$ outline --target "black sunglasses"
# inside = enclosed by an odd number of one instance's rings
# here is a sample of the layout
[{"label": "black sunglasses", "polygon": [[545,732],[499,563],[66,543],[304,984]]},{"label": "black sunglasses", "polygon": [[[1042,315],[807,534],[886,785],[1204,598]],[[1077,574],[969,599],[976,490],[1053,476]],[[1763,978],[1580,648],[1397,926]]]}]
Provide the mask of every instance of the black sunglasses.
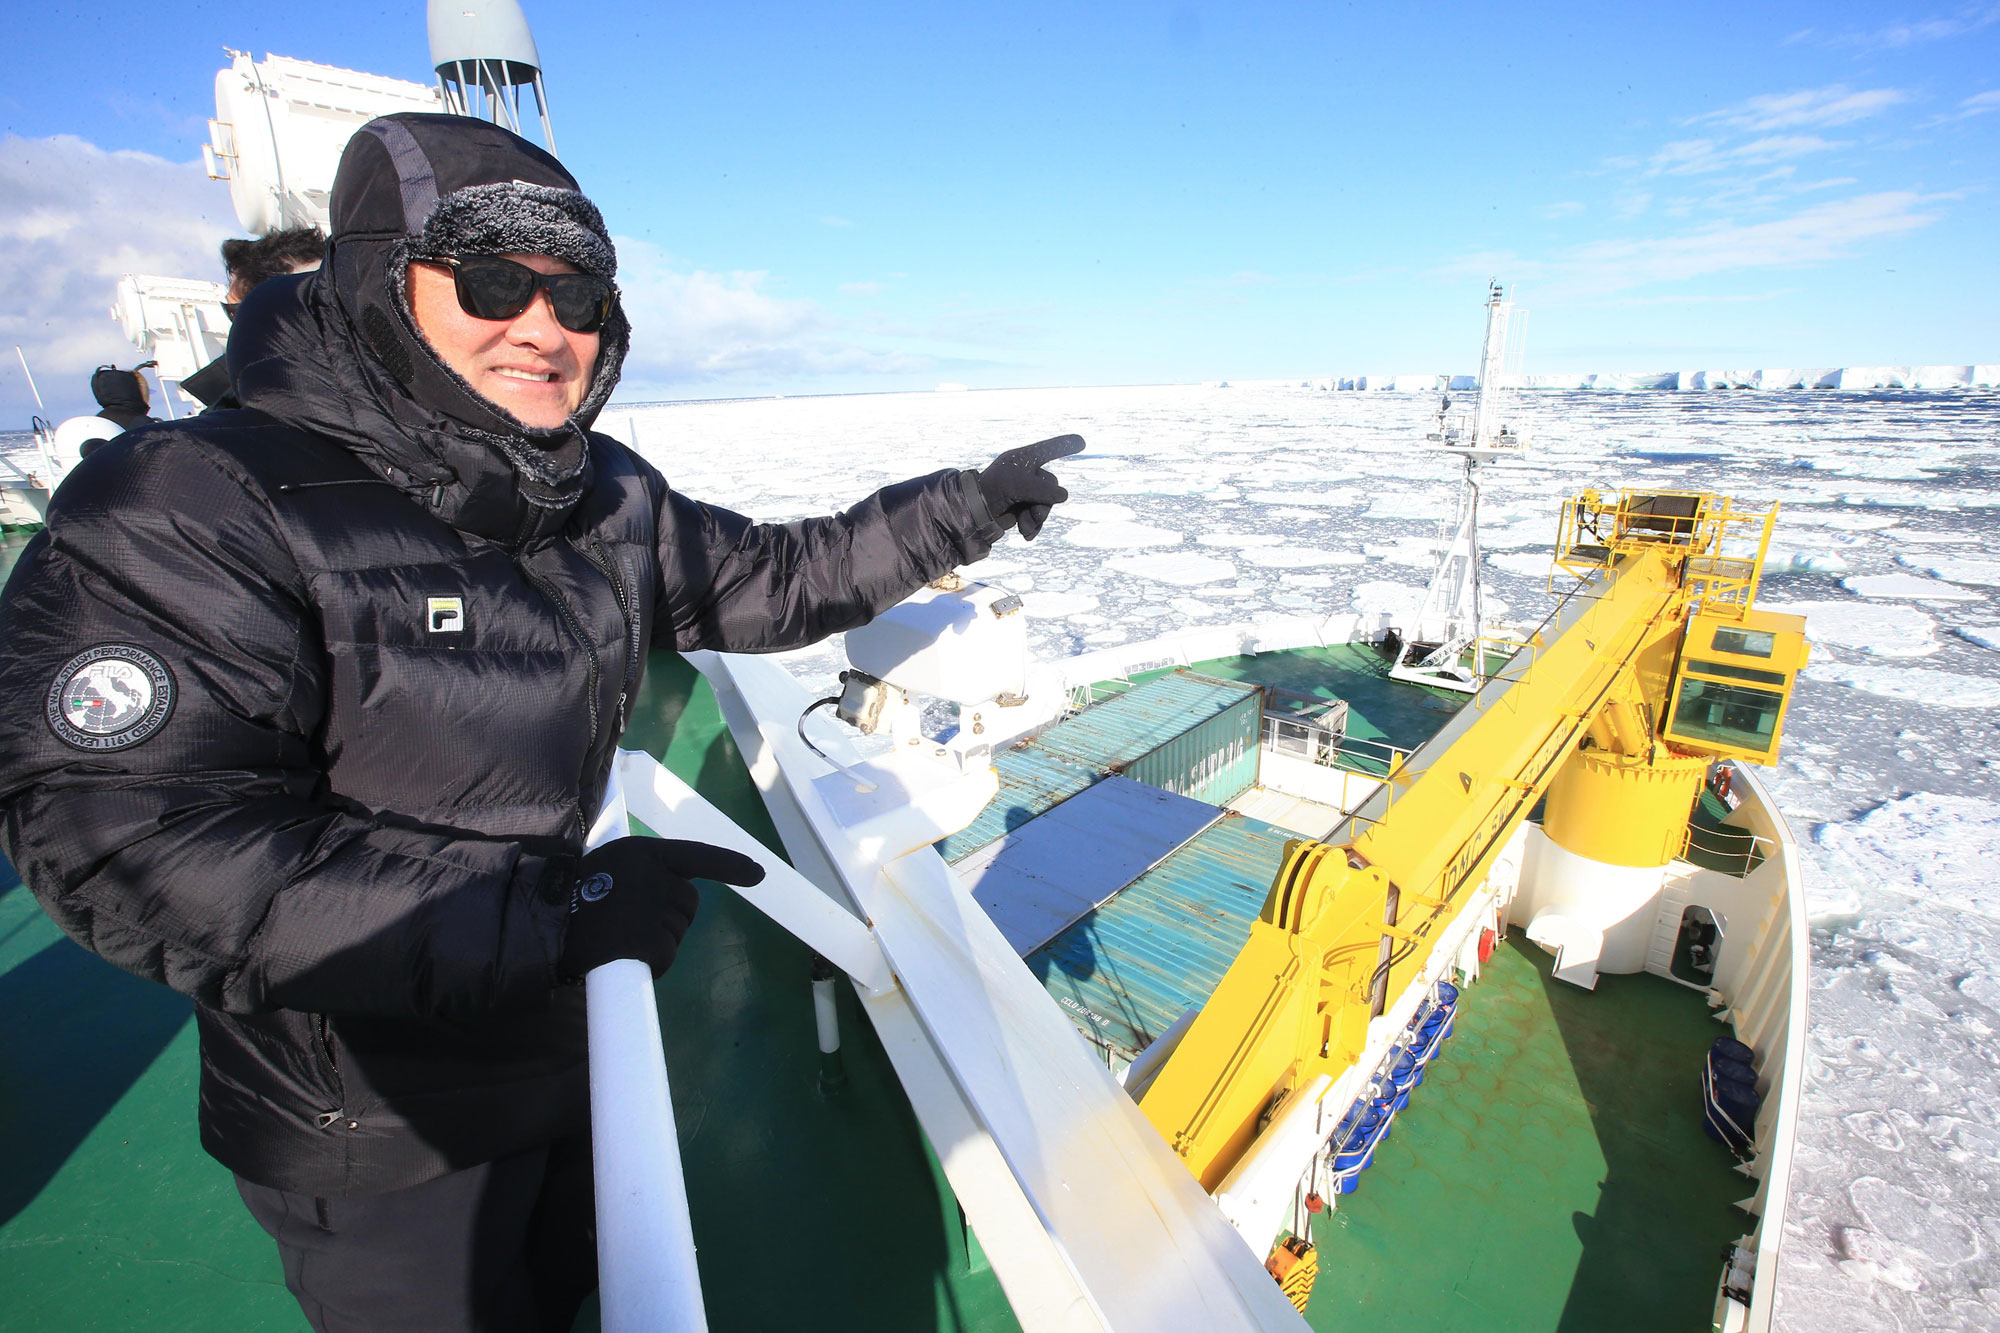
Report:
[{"label": "black sunglasses", "polygon": [[515,261],[497,256],[466,256],[421,260],[451,267],[460,308],[476,318],[491,320],[513,319],[527,309],[540,289],[548,292],[557,321],[568,330],[581,333],[598,332],[611,311],[615,291],[609,281],[586,273],[544,274]]}]

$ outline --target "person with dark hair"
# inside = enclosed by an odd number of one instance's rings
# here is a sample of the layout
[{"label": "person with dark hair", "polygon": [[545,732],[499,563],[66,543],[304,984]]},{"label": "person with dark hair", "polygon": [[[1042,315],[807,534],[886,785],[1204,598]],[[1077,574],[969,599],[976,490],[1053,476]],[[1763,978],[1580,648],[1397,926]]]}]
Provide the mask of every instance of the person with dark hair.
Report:
[{"label": "person with dark hair", "polygon": [[317,227],[303,226],[276,231],[260,238],[232,238],[221,242],[221,256],[230,281],[226,302],[237,306],[261,283],[272,278],[317,269],[324,258],[327,238]]},{"label": "person with dark hair", "polygon": [[[316,226],[283,229],[259,238],[229,238],[219,247],[229,282],[223,303],[225,314],[232,318],[248,294],[265,281],[286,275],[316,270],[323,261],[327,238]],[[181,387],[210,409],[239,406],[229,382],[225,356],[218,358],[181,382]]]},{"label": "person with dark hair", "polygon": [[652,647],[773,653],[855,627],[988,549],[1011,527],[1030,537],[1067,493],[1042,463],[1083,448],[1073,435],[891,485],[829,516],[766,524],[682,494],[624,444],[590,428],[618,382],[630,338],[605,221],[557,159],[501,128],[466,117],[405,113],[370,121],[345,148],[332,193],[333,236],[324,269],[263,282],[238,311],[227,356],[243,405],[120,437],[70,473],[0,598],[0,847],[63,930],[113,963],[194,997],[200,1037],[202,1140],[280,1249],[286,1282],[316,1330],[567,1330],[596,1277],[583,975],[617,958],[670,966],[699,905],[695,880],[756,883],[758,864],[705,844],[632,836],[583,852]]}]

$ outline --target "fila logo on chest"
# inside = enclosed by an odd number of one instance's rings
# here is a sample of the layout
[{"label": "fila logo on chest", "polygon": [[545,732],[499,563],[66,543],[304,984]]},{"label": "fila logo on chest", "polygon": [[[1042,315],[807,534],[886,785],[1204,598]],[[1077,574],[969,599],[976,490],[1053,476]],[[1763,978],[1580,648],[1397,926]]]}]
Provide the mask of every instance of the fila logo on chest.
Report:
[{"label": "fila logo on chest", "polygon": [[456,596],[432,596],[427,599],[426,627],[429,634],[459,634],[465,630],[465,615],[463,598]]}]

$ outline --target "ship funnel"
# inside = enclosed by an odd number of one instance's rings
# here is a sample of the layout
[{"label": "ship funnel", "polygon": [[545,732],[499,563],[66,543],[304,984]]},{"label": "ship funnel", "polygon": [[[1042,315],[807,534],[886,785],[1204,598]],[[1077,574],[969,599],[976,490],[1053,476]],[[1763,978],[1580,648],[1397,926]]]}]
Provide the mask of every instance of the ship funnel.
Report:
[{"label": "ship funnel", "polygon": [[553,155],[556,150],[538,51],[531,31],[517,0],[429,0],[427,11],[429,45],[446,111],[485,119],[524,136],[522,89],[530,93],[544,144]]}]

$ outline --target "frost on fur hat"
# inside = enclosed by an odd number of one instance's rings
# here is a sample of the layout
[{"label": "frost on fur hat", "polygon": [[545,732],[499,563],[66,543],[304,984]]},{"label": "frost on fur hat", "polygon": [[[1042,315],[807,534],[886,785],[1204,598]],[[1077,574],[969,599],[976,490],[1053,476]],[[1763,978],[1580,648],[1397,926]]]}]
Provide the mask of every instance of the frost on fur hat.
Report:
[{"label": "frost on fur hat", "polygon": [[543,255],[566,261],[579,270],[610,281],[616,275],[616,253],[598,209],[578,191],[512,180],[464,187],[440,197],[407,248],[408,258],[423,259],[460,255],[513,253]]}]

